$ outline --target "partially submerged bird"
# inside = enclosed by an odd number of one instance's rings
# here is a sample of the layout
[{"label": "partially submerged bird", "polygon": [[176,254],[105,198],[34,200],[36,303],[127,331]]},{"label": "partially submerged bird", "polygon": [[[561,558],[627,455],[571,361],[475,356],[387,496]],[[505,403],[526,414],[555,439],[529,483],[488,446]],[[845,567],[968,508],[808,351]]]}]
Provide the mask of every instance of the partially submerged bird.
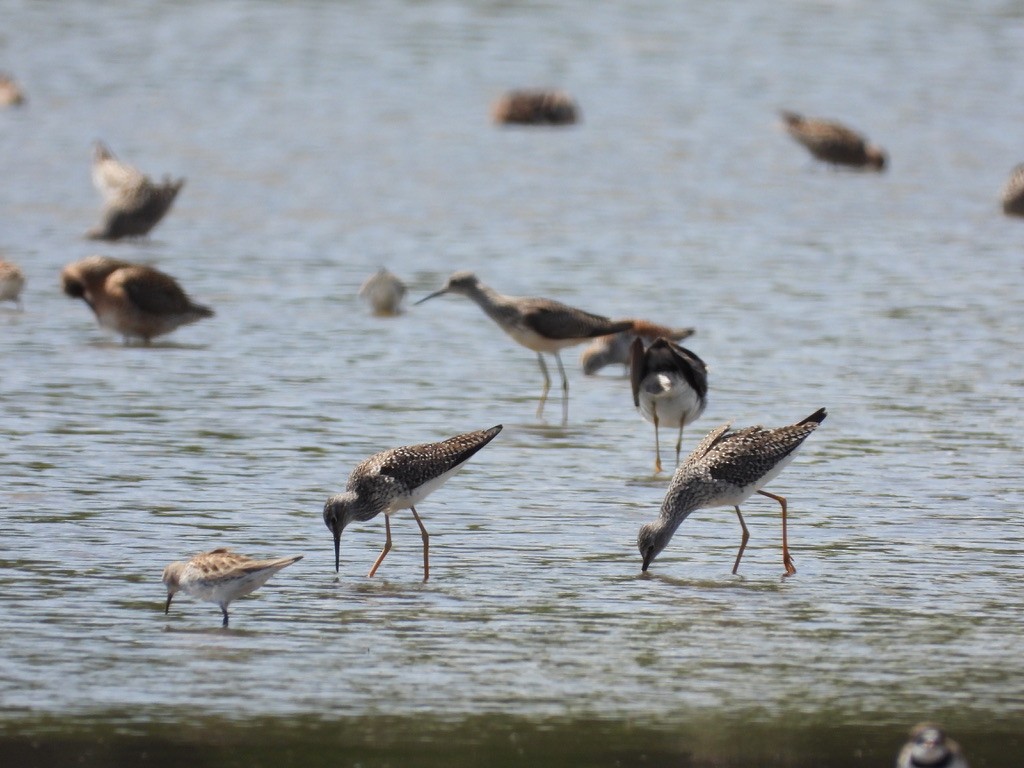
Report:
[{"label": "partially submerged bird", "polygon": [[636,338],[642,338],[648,345],[660,336],[677,343],[696,333],[692,327],[678,328],[659,325],[645,320],[633,319],[631,328],[621,332],[600,337],[591,342],[581,353],[580,360],[585,375],[595,375],[601,368],[614,364],[618,364],[629,367],[631,346]]},{"label": "partially submerged bird", "polygon": [[706,406],[708,386],[706,365],[695,353],[660,336],[646,348],[643,339],[638,337],[631,346],[630,363],[630,377],[634,404],[646,420],[654,425],[656,445],[655,473],[661,472],[659,424],[678,427],[676,447],[676,462],[678,466],[684,425],[694,422],[702,414]]},{"label": "partially submerged bird", "polygon": [[62,286],[65,294],[74,298],[82,298],[94,312],[101,326],[118,332],[128,341],[129,337],[138,337],[148,344],[153,337],[169,333],[179,327],[214,315],[213,309],[192,302],[174,278],[154,268],[135,264],[103,256],[91,256],[65,266],[61,273]]},{"label": "partially submerged bird", "polygon": [[897,768],[968,768],[968,764],[957,742],[947,737],[943,729],[936,724],[924,722],[917,725],[910,730],[910,737],[899,753],[896,764]]},{"label": "partially submerged bird", "polygon": [[496,123],[505,124],[536,125],[568,125],[577,122],[579,115],[577,106],[571,97],[563,91],[550,89],[521,89],[507,92],[492,107],[492,118]]},{"label": "partially submerged bird", "polygon": [[21,269],[15,264],[11,262],[0,260],[0,301],[13,301],[20,310],[22,307],[20,295],[25,283],[24,275]]},{"label": "partially submerged bird", "polygon": [[23,90],[11,76],[5,73],[0,73],[0,107],[5,106],[19,106],[25,103],[25,96]]},{"label": "partially submerged bird", "polygon": [[615,321],[545,298],[505,296],[485,285],[471,272],[461,271],[451,274],[443,288],[415,303],[420,304],[435,297],[452,293],[470,298],[504,331],[521,345],[535,352],[544,378],[544,384],[537,411],[538,418],[542,413],[550,386],[550,377],[542,353],[554,355],[562,379],[563,401],[563,424],[568,419],[568,382],[559,353],[561,349],[581,343],[591,338],[620,332],[631,328],[633,323],[629,320]]},{"label": "partially submerged bird", "polygon": [[638,546],[642,559],[642,570],[646,572],[655,558],[667,545],[682,522],[696,509],[733,505],[743,532],[741,545],[731,572],[736,573],[749,536],[739,505],[755,492],[778,501],[782,508],[782,539],[783,561],[787,576],[797,573],[788,550],[786,523],[787,505],[784,497],[761,490],[791,462],[802,443],[826,417],[827,411],[823,407],[794,425],[767,429],[757,425],[732,432],[728,423],[712,430],[676,470],[665,497],[658,519],[641,527],[638,537]]},{"label": "partially submerged bird", "polygon": [[358,295],[369,303],[375,315],[382,316],[393,316],[401,313],[401,303],[407,292],[407,288],[401,280],[387,269],[382,267],[364,281],[359,290]]},{"label": "partially submerged bird", "polygon": [[1013,170],[1002,191],[1001,200],[1004,213],[1008,215],[1024,216],[1024,164],[1019,164]]},{"label": "partially submerged bird", "polygon": [[236,599],[254,591],[280,570],[302,559],[302,555],[275,559],[257,560],[234,552],[226,548],[219,548],[197,555],[184,562],[173,562],[164,569],[162,579],[167,588],[168,594],[164,612],[168,614],[172,599],[178,591],[184,592],[197,599],[218,604],[223,614],[222,626],[226,628],[229,622],[228,605]]},{"label": "partially submerged bird", "polygon": [[117,159],[111,151],[101,142],[97,141],[94,147],[92,178],[94,185],[103,197],[104,205],[101,224],[87,232],[86,236],[92,239],[116,240],[124,237],[147,235],[167,213],[185,182],[184,177],[173,181],[167,174],[160,183],[154,182],[135,168]]},{"label": "partially submerged bird", "polygon": [[831,164],[882,171],[885,167],[887,160],[886,154],[880,147],[868,144],[863,136],[837,122],[804,117],[796,113],[782,110],[781,114],[788,134],[806,148],[815,158]]},{"label": "partially submerged bird", "polygon": [[429,579],[429,536],[414,506],[443,484],[473,456],[498,435],[503,425],[497,425],[492,428],[461,434],[439,442],[419,444],[384,450],[362,461],[351,473],[344,492],[327,498],[323,512],[323,518],[334,539],[336,571],[340,569],[340,539],[345,528],[354,521],[368,521],[381,513],[385,515],[386,539],[384,547],[368,573],[368,577],[373,577],[391,547],[390,514],[405,509],[410,509],[420,529],[423,546],[424,583]]}]

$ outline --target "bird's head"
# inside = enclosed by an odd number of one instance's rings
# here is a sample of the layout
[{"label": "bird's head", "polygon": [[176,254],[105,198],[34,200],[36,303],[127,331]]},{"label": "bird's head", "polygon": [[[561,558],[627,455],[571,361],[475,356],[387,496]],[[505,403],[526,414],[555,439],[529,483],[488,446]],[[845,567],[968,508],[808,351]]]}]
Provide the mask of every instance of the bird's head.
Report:
[{"label": "bird's head", "polygon": [[323,512],[324,523],[332,533],[334,540],[334,544],[336,564],[336,573],[340,568],[340,541],[341,535],[346,526],[354,519],[354,510],[353,503],[355,499],[354,495],[348,492],[329,497],[325,504]]},{"label": "bird's head", "polygon": [[648,523],[641,527],[638,536],[637,545],[642,558],[642,571],[646,572],[655,558],[665,547],[672,536],[673,528],[655,523]]},{"label": "bird's head", "polygon": [[449,293],[468,295],[479,288],[480,283],[477,277],[474,273],[467,271],[459,271],[452,274],[441,289],[416,302],[417,305],[421,304],[430,299]]},{"label": "bird's head", "polygon": [[163,573],[162,580],[168,590],[168,595],[165,607],[165,614],[169,613],[169,610],[173,597],[180,588],[180,581],[183,570],[186,564],[182,562],[174,562],[165,567]]},{"label": "bird's head", "polygon": [[870,166],[874,169],[880,171],[886,168],[887,158],[886,154],[881,148],[874,146],[868,146],[865,151],[866,157]]}]

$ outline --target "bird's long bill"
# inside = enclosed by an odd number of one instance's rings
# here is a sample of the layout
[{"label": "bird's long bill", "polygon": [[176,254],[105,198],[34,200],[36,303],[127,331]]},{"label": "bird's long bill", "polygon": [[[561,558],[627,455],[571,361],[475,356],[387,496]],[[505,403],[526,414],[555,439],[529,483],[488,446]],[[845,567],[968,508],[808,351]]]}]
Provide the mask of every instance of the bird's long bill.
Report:
[{"label": "bird's long bill", "polygon": [[642,572],[647,572],[649,566],[653,559],[653,547],[648,553],[644,555],[643,559],[642,568]]},{"label": "bird's long bill", "polygon": [[336,564],[336,573],[340,571],[340,545],[341,531],[335,526],[332,530],[334,538],[334,545]]},{"label": "bird's long bill", "polygon": [[413,306],[421,304],[425,302],[430,299],[443,295],[447,293],[447,289],[443,288],[421,299],[413,304],[415,305]]},{"label": "bird's long bill", "polygon": [[165,615],[169,613],[169,609],[174,595],[174,593],[169,593],[167,599],[165,607]]}]

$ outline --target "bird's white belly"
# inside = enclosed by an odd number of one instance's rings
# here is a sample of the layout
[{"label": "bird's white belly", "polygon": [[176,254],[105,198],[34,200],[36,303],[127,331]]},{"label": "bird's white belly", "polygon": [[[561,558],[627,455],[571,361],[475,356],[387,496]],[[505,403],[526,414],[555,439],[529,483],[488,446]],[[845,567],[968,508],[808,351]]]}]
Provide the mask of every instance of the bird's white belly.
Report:
[{"label": "bird's white belly", "polygon": [[518,326],[503,329],[519,344],[536,352],[553,354],[567,347],[577,345],[588,340],[584,338],[556,339],[550,339],[528,329]]},{"label": "bird's white belly", "polygon": [[738,506],[756,492],[764,487],[780,474],[783,470],[793,459],[798,449],[792,452],[773,467],[770,471],[766,473],[755,482],[744,486],[734,486],[719,482],[719,486],[724,486],[723,491],[715,496],[714,506]]},{"label": "bird's white belly", "polygon": [[408,493],[396,498],[384,512],[389,515],[395,512],[417,505],[433,492],[442,486],[447,480],[464,466],[466,462],[418,486]]},{"label": "bird's white belly", "polygon": [[641,414],[649,422],[653,423],[656,414],[660,425],[684,426],[697,419],[702,411],[701,402],[697,394],[682,377],[674,374],[657,373],[646,377],[641,386],[639,396]]}]

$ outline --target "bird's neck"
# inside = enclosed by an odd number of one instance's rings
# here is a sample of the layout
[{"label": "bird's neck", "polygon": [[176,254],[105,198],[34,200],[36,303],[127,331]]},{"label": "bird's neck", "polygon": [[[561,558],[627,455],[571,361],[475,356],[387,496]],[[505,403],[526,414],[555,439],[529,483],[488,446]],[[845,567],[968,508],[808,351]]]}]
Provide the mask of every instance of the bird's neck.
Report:
[{"label": "bird's neck", "polygon": [[508,297],[481,283],[477,283],[466,289],[464,294],[473,301],[493,320],[501,324],[516,314],[513,301]]}]

